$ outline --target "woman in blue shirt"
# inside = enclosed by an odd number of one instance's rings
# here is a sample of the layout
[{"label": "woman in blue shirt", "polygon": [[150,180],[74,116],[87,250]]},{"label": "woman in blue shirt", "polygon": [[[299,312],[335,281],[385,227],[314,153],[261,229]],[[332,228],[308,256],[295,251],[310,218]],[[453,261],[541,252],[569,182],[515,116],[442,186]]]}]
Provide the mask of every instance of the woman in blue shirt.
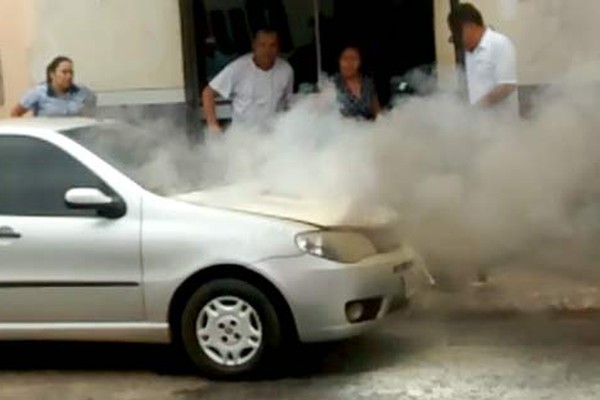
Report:
[{"label": "woman in blue shirt", "polygon": [[79,116],[92,114],[96,105],[96,96],[92,91],[83,86],[75,85],[73,81],[74,77],[73,62],[67,57],[61,56],[56,58],[47,66],[46,73],[46,82],[43,83],[26,93],[22,100],[11,112],[11,116],[16,117],[22,116],[31,110],[34,116],[52,117]]},{"label": "woman in blue shirt", "polygon": [[362,58],[361,53],[358,47],[350,46],[343,49],[339,59],[339,73],[335,76],[334,81],[337,91],[337,98],[342,115],[353,118],[369,120],[374,120],[381,111],[380,104],[376,92],[373,80],[363,75],[362,70]]}]

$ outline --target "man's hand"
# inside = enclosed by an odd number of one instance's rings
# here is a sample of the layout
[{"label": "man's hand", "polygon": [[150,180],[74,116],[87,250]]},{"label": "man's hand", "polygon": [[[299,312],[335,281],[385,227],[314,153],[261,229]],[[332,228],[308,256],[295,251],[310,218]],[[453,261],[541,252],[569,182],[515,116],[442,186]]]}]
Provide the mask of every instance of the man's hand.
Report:
[{"label": "man's hand", "polygon": [[210,134],[219,135],[223,133],[223,131],[221,127],[218,123],[208,123],[207,128],[207,129]]},{"label": "man's hand", "polygon": [[491,107],[499,103],[504,100],[512,94],[517,88],[517,86],[513,84],[504,84],[498,86],[487,95],[481,100],[476,104],[479,106],[485,108]]}]

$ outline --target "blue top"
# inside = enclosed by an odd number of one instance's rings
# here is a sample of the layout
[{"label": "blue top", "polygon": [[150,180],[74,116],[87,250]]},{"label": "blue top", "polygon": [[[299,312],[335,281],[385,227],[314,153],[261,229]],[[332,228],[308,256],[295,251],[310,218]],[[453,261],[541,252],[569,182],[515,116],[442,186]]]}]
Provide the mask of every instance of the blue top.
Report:
[{"label": "blue top", "polygon": [[25,108],[33,111],[34,116],[54,117],[67,116],[81,116],[85,110],[94,109],[96,105],[96,95],[88,88],[81,86],[72,85],[68,92],[64,94],[58,94],[46,83],[42,83],[25,94],[21,101],[21,105]]},{"label": "blue top", "polygon": [[361,89],[361,93],[359,97],[357,97],[349,90],[340,74],[337,74],[334,79],[337,91],[337,99],[343,116],[370,120],[375,119],[375,114],[373,106],[376,94],[374,82],[369,77],[362,77]]}]

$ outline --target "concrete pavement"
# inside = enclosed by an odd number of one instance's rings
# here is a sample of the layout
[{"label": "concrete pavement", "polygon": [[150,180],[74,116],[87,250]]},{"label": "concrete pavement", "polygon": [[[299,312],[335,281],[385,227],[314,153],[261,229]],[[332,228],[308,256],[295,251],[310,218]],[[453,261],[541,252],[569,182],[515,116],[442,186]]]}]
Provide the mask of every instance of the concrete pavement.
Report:
[{"label": "concrete pavement", "polygon": [[600,390],[600,320],[557,320],[539,316],[506,320],[500,319],[465,319],[457,321],[426,319],[414,319],[410,316],[396,315],[368,336],[341,343],[305,346],[290,360],[286,369],[273,379],[261,381],[229,383],[205,381],[188,370],[182,369],[167,347],[158,346],[66,344],[0,344],[0,399],[85,400],[113,399],[124,400],[150,399],[173,400],[342,400],[401,399],[452,400],[456,399],[559,400],[595,400]]}]

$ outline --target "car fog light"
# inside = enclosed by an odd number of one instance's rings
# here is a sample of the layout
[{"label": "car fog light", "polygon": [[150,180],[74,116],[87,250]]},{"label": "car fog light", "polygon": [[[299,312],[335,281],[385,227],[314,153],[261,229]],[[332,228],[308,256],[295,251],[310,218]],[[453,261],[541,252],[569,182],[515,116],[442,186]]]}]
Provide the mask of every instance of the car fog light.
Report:
[{"label": "car fog light", "polygon": [[354,323],[359,321],[362,319],[365,309],[362,303],[360,302],[352,302],[354,303],[349,303],[346,307],[346,315],[349,322]]},{"label": "car fog light", "polygon": [[346,303],[346,316],[348,321],[353,324],[368,321],[375,320],[379,314],[383,303],[383,298],[379,297],[375,298],[363,299]]}]

